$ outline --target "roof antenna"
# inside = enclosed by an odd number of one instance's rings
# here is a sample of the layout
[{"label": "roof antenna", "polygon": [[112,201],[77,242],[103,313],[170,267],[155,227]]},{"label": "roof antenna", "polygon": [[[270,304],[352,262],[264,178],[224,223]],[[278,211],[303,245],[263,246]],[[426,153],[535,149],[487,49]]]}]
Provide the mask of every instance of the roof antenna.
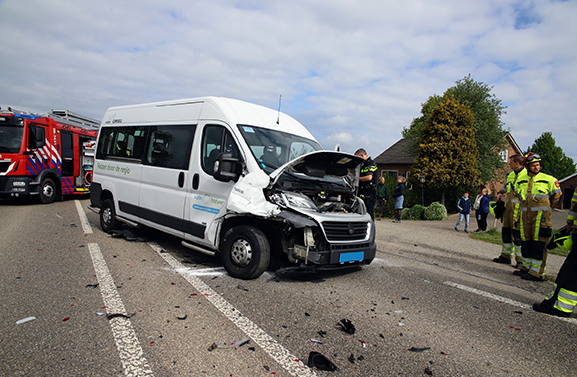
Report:
[{"label": "roof antenna", "polygon": [[277,122],[275,123],[280,124],[280,113],[281,103],[282,95],[279,96],[279,102],[278,111]]}]

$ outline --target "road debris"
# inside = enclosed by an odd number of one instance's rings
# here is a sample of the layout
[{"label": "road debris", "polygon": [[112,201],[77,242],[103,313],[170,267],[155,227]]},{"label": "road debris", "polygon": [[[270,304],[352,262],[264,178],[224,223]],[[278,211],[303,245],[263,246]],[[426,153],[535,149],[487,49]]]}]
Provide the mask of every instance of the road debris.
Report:
[{"label": "road debris", "polygon": [[17,321],[16,320],[16,325],[18,325],[37,319],[34,317],[28,317],[21,319]]},{"label": "road debris", "polygon": [[229,345],[218,345],[214,342],[210,347],[209,345],[208,351],[212,351],[217,348],[227,349],[232,348],[236,349],[240,347],[245,344],[249,343],[249,338],[244,338],[240,340]]},{"label": "road debris", "polygon": [[309,339],[313,342],[320,344],[324,344],[322,341],[314,338]]},{"label": "road debris", "polygon": [[356,330],[355,326],[354,326],[350,320],[346,319],[341,319],[340,323],[339,324],[343,331],[344,331],[350,334],[354,334]]},{"label": "road debris", "polygon": [[106,316],[108,320],[112,320],[111,319],[120,317],[124,318],[128,318],[128,319],[135,315],[136,313],[125,314],[121,313],[108,313]]},{"label": "road debris", "polygon": [[411,347],[411,348],[407,350],[413,352],[422,352],[428,350],[432,349],[429,347],[425,347],[419,348],[415,347]]},{"label": "road debris", "polygon": [[323,355],[317,352],[310,352],[307,365],[311,368],[315,367],[320,370],[330,371],[334,371],[338,369],[336,365]]},{"label": "road debris", "polygon": [[99,285],[99,283],[95,283],[97,284],[88,284],[84,287],[89,288],[93,289],[98,287]]},{"label": "road debris", "polygon": [[176,316],[177,319],[180,320],[185,320],[187,318],[187,314],[183,314],[183,315]]}]

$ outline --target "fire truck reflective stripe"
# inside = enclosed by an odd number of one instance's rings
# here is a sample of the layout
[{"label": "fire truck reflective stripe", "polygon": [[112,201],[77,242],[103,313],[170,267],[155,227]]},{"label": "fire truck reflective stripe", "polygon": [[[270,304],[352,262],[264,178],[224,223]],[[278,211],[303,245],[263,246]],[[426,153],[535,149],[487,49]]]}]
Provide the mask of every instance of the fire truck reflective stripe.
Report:
[{"label": "fire truck reflective stripe", "polygon": [[72,179],[74,177],[63,177],[62,180],[62,186],[63,194],[68,195],[68,194],[72,194],[74,191],[74,187]]}]

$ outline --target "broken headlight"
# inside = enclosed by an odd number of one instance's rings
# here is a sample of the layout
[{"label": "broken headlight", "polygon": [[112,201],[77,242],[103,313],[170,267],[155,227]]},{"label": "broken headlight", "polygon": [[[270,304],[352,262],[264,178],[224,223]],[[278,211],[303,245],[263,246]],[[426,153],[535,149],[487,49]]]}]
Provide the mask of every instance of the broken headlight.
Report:
[{"label": "broken headlight", "polygon": [[272,194],[271,198],[273,202],[282,207],[296,208],[303,209],[308,209],[316,211],[318,210],[314,202],[308,197],[304,195],[293,193],[277,193],[273,195]]}]

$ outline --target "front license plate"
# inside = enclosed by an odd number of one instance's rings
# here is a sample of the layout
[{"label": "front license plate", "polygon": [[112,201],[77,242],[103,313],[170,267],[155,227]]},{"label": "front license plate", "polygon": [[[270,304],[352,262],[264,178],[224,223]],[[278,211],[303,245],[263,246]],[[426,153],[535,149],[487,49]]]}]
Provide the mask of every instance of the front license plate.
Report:
[{"label": "front license plate", "polygon": [[362,252],[354,252],[344,253],[340,254],[339,261],[341,263],[343,263],[355,261],[360,261],[364,260],[364,252],[360,251]]}]

